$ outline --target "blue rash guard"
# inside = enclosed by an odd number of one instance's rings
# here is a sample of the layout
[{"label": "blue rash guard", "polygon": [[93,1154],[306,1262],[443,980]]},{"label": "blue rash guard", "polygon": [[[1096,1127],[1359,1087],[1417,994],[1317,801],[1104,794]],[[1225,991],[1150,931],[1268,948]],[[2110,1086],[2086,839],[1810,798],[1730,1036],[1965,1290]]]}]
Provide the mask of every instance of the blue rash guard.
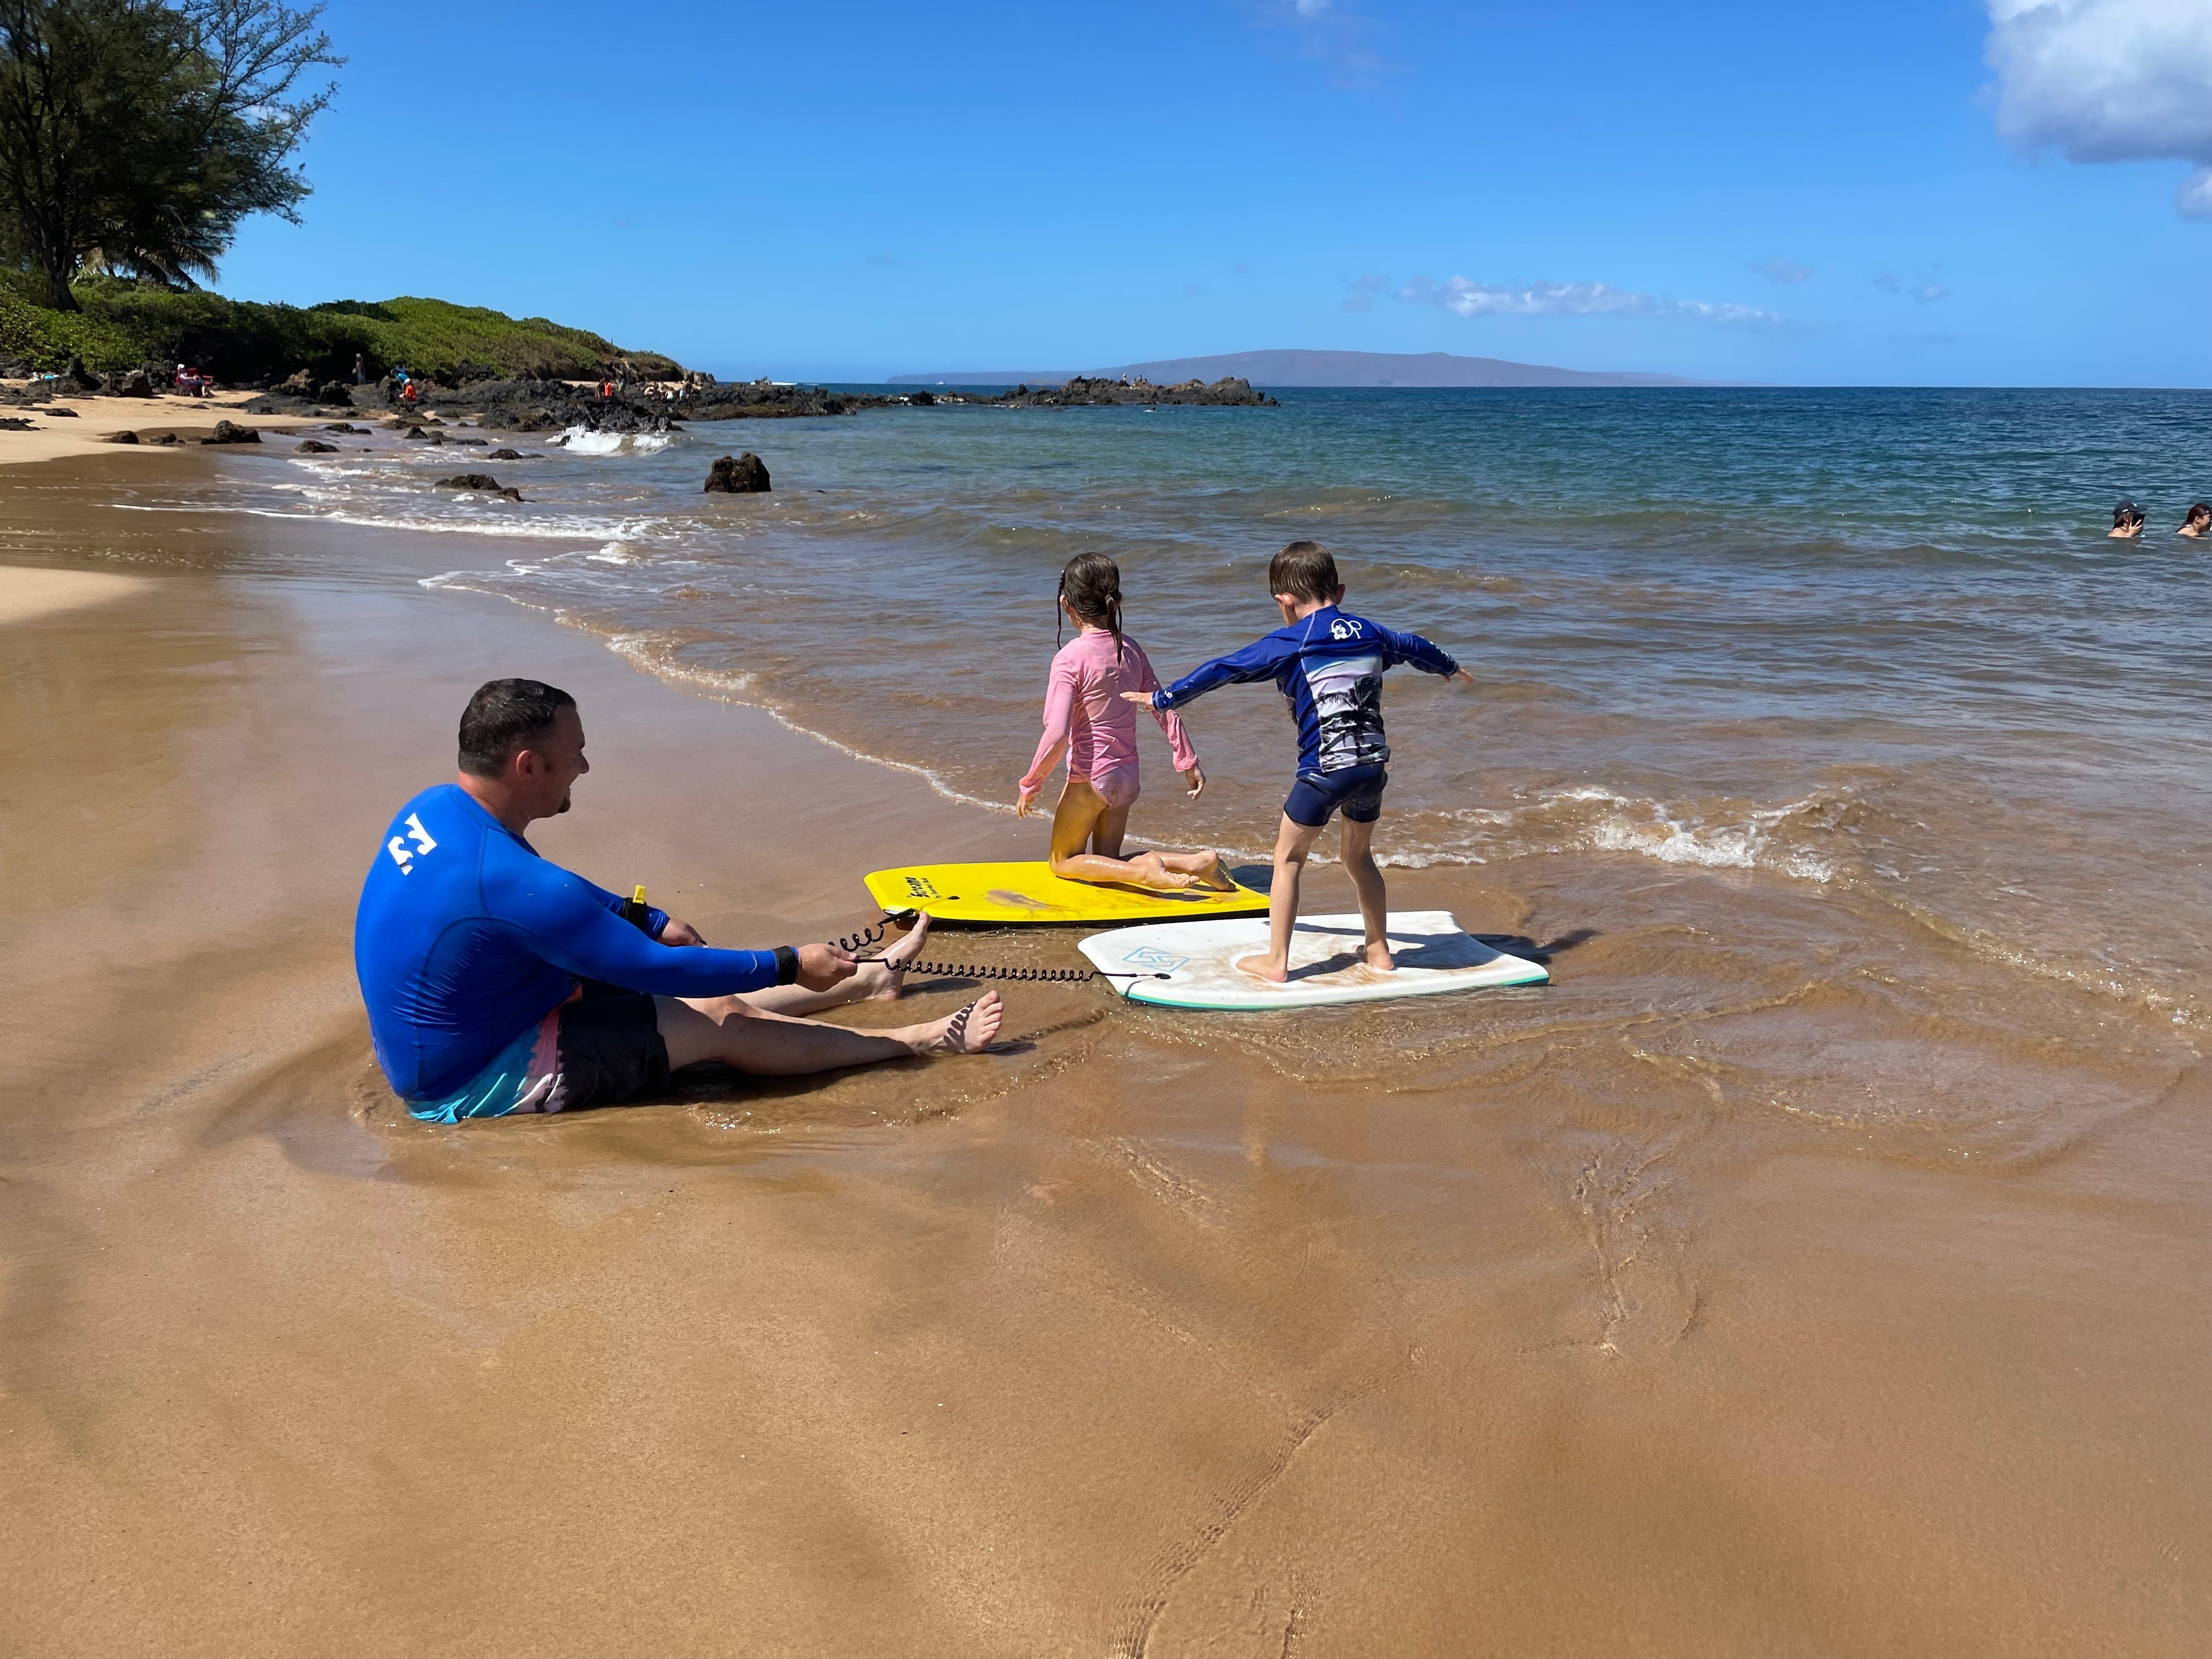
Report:
[{"label": "blue rash guard", "polygon": [[1222,684],[1273,680],[1287,700],[1299,738],[1298,774],[1318,775],[1389,762],[1381,707],[1382,672],[1401,662],[1445,678],[1459,672],[1455,660],[1422,636],[1390,630],[1331,605],[1267,635],[1237,653],[1213,659],[1153,696],[1155,707],[1175,710]]},{"label": "blue rash guard", "polygon": [[[714,997],[758,989],[778,982],[773,952],[664,946],[621,916],[621,898],[546,860],[456,784],[426,790],[405,805],[390,825],[363,886],[356,918],[355,958],[379,1061],[396,1093],[412,1103],[446,1100],[514,1048],[548,1012],[567,1000],[580,977],[672,997]],[[655,935],[667,923],[665,912],[648,915]]]}]

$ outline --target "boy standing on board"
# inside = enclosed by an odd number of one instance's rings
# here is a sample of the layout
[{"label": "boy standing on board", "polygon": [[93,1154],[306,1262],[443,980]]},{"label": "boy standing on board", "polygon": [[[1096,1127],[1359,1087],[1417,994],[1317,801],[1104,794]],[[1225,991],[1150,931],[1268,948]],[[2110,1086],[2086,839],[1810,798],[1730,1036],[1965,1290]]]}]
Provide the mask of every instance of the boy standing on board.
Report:
[{"label": "boy standing on board", "polygon": [[1207,662],[1181,680],[1154,693],[1123,692],[1126,701],[1173,710],[1221,684],[1273,679],[1289,703],[1300,742],[1297,770],[1279,825],[1270,898],[1270,940],[1267,953],[1237,959],[1237,969],[1271,982],[1285,982],[1303,866],[1333,812],[1342,811],[1341,857],[1357,890],[1364,928],[1364,961],[1382,972],[1395,969],[1387,943],[1386,883],[1370,850],[1390,758],[1381,713],[1382,675],[1400,663],[1473,684],[1453,659],[1423,637],[1390,630],[1340,609],[1346,591],[1328,550],[1304,539],[1287,544],[1271,562],[1268,583],[1286,625],[1235,653]]}]

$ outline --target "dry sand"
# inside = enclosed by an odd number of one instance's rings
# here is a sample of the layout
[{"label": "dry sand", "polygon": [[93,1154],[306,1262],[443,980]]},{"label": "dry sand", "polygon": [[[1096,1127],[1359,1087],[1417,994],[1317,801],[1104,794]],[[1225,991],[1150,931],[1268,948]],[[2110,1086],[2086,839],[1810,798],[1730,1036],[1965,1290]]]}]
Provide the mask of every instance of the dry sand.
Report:
[{"label": "dry sand", "polygon": [[[2193,1655],[2208,1628],[2204,1078],[2045,1167],[1992,1171],[1864,1154],[1836,1137],[1661,1133],[1705,1098],[1692,1066],[1654,1059],[1644,1092],[1593,1093],[1569,1042],[1509,1055],[1474,1088],[1318,1088],[1243,1027],[1122,1006],[1089,988],[1013,987],[1003,1053],[766,1086],[724,1081],[658,1106],[443,1128],[410,1122],[380,1086],[349,974],[351,906],[381,824],[406,794],[447,775],[456,711],[490,674],[537,674],[579,694],[595,769],[538,845],[611,887],[637,881],[718,942],[764,944],[842,931],[866,919],[858,872],[914,854],[1007,856],[1035,836],[731,708],[678,694],[528,612],[415,586],[421,554],[359,532],[289,577],[179,560],[128,594],[0,628],[0,852],[12,897],[0,959],[0,1542],[4,1654],[455,1654],[1863,1656]],[[1518,875],[1462,872],[1400,901],[1543,920],[1546,896]],[[1073,962],[1066,940],[1032,931],[958,938],[969,959]],[[1625,972],[1601,940],[1560,974]],[[77,471],[93,501],[121,456]],[[925,1012],[968,991],[921,987]]]},{"label": "dry sand", "polygon": [[[0,464],[45,462],[113,452],[141,455],[177,454],[213,432],[218,420],[264,431],[264,443],[276,435],[311,430],[321,422],[290,416],[253,416],[244,412],[251,396],[193,398],[164,393],[153,398],[65,397],[50,399],[45,407],[72,411],[58,416],[35,411],[19,412],[36,423],[33,430],[0,430]],[[129,429],[147,436],[173,431],[179,444],[115,445],[110,441],[116,433]],[[10,409],[0,409],[0,413],[20,413]]]}]

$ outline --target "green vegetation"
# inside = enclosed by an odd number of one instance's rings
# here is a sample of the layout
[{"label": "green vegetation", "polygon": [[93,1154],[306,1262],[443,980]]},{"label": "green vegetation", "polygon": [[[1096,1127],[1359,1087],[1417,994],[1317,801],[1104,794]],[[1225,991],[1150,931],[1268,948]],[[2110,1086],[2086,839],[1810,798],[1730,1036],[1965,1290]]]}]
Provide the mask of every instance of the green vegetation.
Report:
[{"label": "green vegetation", "polygon": [[94,372],[124,370],[148,363],[190,362],[230,385],[278,380],[303,369],[320,379],[349,380],[356,353],[374,378],[398,366],[434,379],[531,376],[595,379],[616,359],[627,359],[637,376],[654,378],[681,373],[674,361],[657,353],[622,350],[600,336],[540,319],[514,319],[494,310],[410,296],[378,302],[341,301],[306,308],[235,301],[201,290],[181,291],[94,275],[72,285],[77,311],[58,311],[41,304],[43,284],[29,272],[0,271],[0,356],[20,359],[41,370],[58,370],[73,353]]}]

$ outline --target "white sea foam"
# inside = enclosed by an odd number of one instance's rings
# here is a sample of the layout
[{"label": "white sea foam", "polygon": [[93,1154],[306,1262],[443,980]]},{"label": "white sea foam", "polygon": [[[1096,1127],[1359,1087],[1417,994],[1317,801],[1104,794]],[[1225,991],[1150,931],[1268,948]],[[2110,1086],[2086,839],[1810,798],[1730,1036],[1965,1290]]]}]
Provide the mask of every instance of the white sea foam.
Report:
[{"label": "white sea foam", "polygon": [[624,453],[642,454],[657,453],[668,447],[675,434],[665,433],[622,434],[594,430],[580,425],[568,428],[561,439],[552,441],[574,455],[605,456]]}]

